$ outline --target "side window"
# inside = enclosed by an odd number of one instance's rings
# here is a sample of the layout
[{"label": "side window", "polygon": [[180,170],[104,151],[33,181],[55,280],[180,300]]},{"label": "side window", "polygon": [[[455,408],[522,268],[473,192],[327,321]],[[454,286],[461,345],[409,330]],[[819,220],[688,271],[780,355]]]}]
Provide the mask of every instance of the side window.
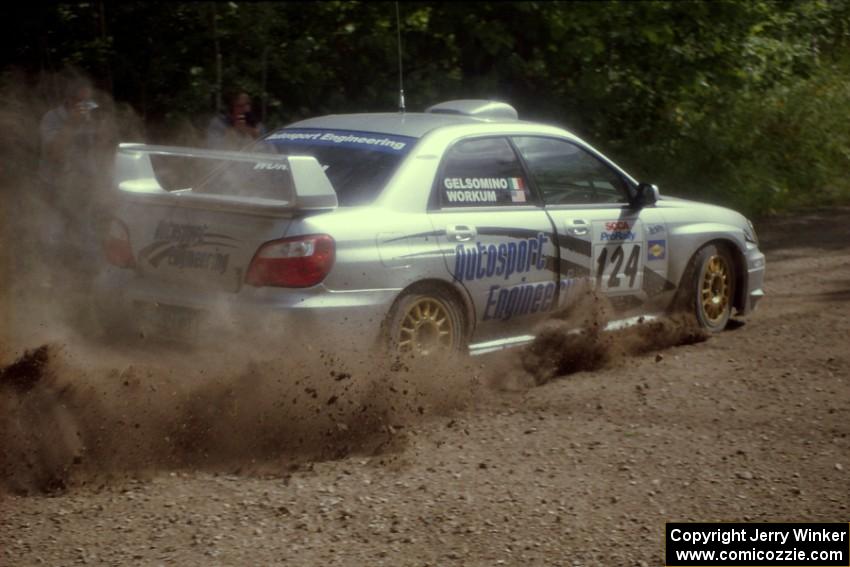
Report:
[{"label": "side window", "polygon": [[585,150],[568,141],[542,137],[515,137],[513,141],[525,160],[533,178],[546,204],[591,204],[628,203],[626,181],[615,171],[606,164]]},{"label": "side window", "polygon": [[528,204],[531,199],[527,183],[520,162],[506,138],[480,138],[461,141],[453,146],[446,154],[438,181],[438,189],[441,207],[498,206],[515,206]]}]

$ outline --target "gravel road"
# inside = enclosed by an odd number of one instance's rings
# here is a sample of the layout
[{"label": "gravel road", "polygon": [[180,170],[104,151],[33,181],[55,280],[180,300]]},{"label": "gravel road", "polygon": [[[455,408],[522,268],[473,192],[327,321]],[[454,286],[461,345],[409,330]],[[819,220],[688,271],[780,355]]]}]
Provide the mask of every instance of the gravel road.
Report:
[{"label": "gravel road", "polygon": [[[67,403],[68,419],[102,433],[99,449],[85,454],[86,439],[69,439],[60,410],[42,431],[29,433],[31,442],[81,454],[72,471],[47,494],[10,488],[0,494],[0,565],[507,565],[661,565],[666,521],[849,521],[850,512],[850,208],[763,221],[758,227],[768,259],[767,297],[754,314],[707,340],[678,340],[679,345],[601,358],[592,369],[557,377],[537,386],[517,369],[520,352],[461,362],[453,373],[412,368],[403,373],[421,398],[399,410],[405,391],[366,411],[362,401],[375,398],[375,388],[359,388],[350,408],[320,418],[297,415],[286,424],[246,427],[227,417],[243,399],[226,386],[206,398],[208,418],[195,423],[207,436],[185,436],[180,442],[154,425],[170,419],[171,406],[151,406],[158,397],[129,397],[122,403],[97,405],[98,387]],[[67,346],[50,355],[51,395],[63,400],[62,380],[98,374],[83,367],[84,356]],[[153,366],[133,367],[109,361],[117,391],[148,392]],[[316,406],[337,407],[345,400],[336,391],[302,388]],[[276,453],[262,437],[271,431],[299,448]],[[359,376],[334,373],[331,390]],[[3,412],[20,417],[20,403],[6,400]],[[134,411],[149,421],[127,425],[122,419]],[[185,416],[191,389],[174,402]],[[260,387],[250,408],[260,407],[269,394]],[[107,413],[81,417],[74,412],[98,406]],[[252,369],[264,377],[271,369]]]}]

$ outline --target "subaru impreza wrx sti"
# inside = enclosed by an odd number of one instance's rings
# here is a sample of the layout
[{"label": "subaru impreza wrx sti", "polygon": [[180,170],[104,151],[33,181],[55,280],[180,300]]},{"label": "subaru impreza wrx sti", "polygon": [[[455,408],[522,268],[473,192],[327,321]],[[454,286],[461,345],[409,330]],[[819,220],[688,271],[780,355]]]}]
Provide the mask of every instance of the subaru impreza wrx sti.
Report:
[{"label": "subaru impreza wrx sti", "polygon": [[104,245],[109,266],[99,278],[97,299],[105,324],[130,324],[145,334],[188,341],[204,330],[268,329],[293,337],[323,337],[332,331],[359,346],[388,343],[402,352],[427,353],[444,348],[479,353],[531,341],[536,325],[588,287],[608,297],[623,319],[685,307],[710,331],[723,330],[733,312],[748,314],[761,297],[765,263],[751,222],[730,209],[658,195],[656,186],[640,183],[583,140],[561,128],[518,120],[516,111],[505,103],[465,99],[435,105],[424,112],[332,115],[304,120],[273,132],[249,152],[228,152],[122,143],[116,157],[115,180],[121,199]]}]

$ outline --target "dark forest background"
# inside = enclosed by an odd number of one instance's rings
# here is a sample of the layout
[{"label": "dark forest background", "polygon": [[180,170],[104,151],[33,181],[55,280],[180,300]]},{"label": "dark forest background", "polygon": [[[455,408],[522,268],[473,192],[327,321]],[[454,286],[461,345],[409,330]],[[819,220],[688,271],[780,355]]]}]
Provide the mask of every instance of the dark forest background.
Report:
[{"label": "dark forest background", "polygon": [[[522,118],[560,124],[588,140],[643,180],[659,183],[663,191],[732,205],[752,214],[847,201],[850,189],[847,177],[850,140],[850,5],[845,1],[751,2],[511,2],[399,3],[407,111],[419,111],[436,102],[456,98],[493,98],[514,104]],[[91,77],[120,121],[123,137],[170,143],[195,143],[226,89],[243,88],[253,94],[256,108],[269,128],[323,112],[395,111],[399,105],[395,2],[103,2],[51,3],[33,2],[6,3],[2,9],[3,51],[0,57],[3,147],[32,145],[38,115],[61,100],[60,82],[73,71]]]}]

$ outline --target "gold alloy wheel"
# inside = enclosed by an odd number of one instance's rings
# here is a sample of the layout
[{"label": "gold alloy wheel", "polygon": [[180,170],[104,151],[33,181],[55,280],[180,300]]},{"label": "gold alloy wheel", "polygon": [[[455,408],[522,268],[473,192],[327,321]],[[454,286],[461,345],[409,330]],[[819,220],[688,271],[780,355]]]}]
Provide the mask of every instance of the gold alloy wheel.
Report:
[{"label": "gold alloy wheel", "polygon": [[713,255],[708,259],[701,285],[701,302],[703,313],[710,324],[717,324],[721,322],[730,303],[731,288],[730,283],[730,271],[725,259],[719,255]]},{"label": "gold alloy wheel", "polygon": [[401,322],[400,334],[398,342],[398,349],[402,352],[411,352],[423,355],[431,354],[435,350],[451,350],[456,331],[450,313],[444,303],[431,297],[425,297],[419,299],[409,307]]}]

